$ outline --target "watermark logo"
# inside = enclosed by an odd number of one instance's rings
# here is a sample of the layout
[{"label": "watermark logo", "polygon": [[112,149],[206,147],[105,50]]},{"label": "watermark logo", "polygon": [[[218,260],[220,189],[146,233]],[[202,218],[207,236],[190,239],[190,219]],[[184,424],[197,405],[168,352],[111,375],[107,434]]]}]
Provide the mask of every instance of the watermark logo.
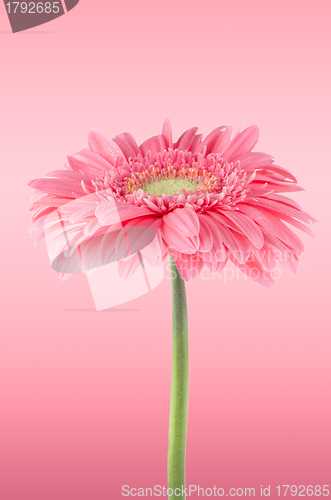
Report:
[{"label": "watermark logo", "polygon": [[[125,213],[119,211],[115,200],[110,195],[105,205],[106,215],[112,225],[101,226],[95,218],[88,224],[84,222],[84,217],[95,210],[100,200],[101,193],[97,194],[91,194],[74,200],[60,207],[47,216],[44,223],[44,229],[48,255],[53,269],[64,277],[73,273],[86,273],[96,309],[101,310],[125,303],[149,292],[161,283],[164,277],[164,272],[160,244],[155,230],[138,219],[136,224],[127,223]],[[107,191],[102,194],[107,198]]]},{"label": "watermark logo", "polygon": [[68,0],[46,1],[27,2],[23,1],[11,1],[3,0],[13,33],[23,31],[49,22],[63,15],[74,8],[79,2],[79,0]]}]

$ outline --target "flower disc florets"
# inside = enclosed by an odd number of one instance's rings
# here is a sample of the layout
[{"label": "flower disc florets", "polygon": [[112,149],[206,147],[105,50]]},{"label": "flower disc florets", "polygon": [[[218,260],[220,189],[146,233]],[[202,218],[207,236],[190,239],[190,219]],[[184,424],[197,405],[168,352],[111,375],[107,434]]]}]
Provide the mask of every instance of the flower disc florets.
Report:
[{"label": "flower disc florets", "polygon": [[249,183],[253,177],[240,168],[240,162],[230,163],[224,160],[219,154],[212,153],[204,157],[203,153],[193,153],[170,149],[153,155],[150,151],[146,156],[139,155],[128,160],[119,159],[116,170],[109,171],[103,178],[97,179],[94,183],[96,190],[103,191],[108,188],[118,200],[138,206],[148,206],[164,213],[175,208],[190,206],[196,211],[202,212],[215,205],[219,205],[225,208],[232,208],[239,202],[245,199]]}]

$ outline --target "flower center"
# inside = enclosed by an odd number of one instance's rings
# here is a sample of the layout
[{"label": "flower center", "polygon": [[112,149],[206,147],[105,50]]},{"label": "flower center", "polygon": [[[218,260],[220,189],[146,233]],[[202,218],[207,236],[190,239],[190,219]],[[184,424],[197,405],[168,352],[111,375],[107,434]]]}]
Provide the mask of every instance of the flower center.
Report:
[{"label": "flower center", "polygon": [[169,195],[174,194],[179,194],[183,190],[192,192],[199,187],[199,183],[183,178],[179,178],[165,178],[163,179],[145,183],[141,187],[145,193],[161,196],[163,194]]},{"label": "flower center", "polygon": [[239,202],[245,199],[251,180],[240,166],[239,162],[234,164],[226,162],[220,155],[211,153],[205,157],[202,153],[195,153],[169,149],[169,150],[153,154],[149,151],[146,156],[138,155],[127,160],[120,159],[113,168],[103,176],[91,182],[101,198],[104,190],[111,190],[111,196],[119,201],[133,204],[137,206],[147,206],[160,213],[164,213],[176,207],[183,207],[188,203],[197,210],[203,211],[216,203],[226,208],[232,208]]},{"label": "flower center", "polygon": [[147,194],[156,196],[169,195],[178,195],[184,192],[188,194],[193,192],[200,193],[206,191],[215,192],[219,187],[218,176],[204,168],[204,162],[200,165],[196,162],[184,162],[178,165],[178,162],[170,163],[163,165],[159,162],[155,162],[142,169],[131,171],[130,175],[124,179],[122,185],[124,192],[129,193],[133,193],[140,190]]}]

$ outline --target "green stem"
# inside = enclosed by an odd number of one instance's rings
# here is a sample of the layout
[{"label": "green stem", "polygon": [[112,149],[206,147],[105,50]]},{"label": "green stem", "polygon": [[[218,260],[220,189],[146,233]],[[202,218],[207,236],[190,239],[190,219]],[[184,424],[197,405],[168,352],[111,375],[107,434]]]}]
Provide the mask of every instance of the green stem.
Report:
[{"label": "green stem", "polygon": [[185,287],[185,283],[178,272],[173,257],[170,257],[170,267],[172,287],[172,371],[169,434],[168,453],[168,488],[173,489],[173,496],[169,495],[170,500],[179,499],[186,499],[185,493],[182,494],[185,488],[185,464],[188,406],[189,368],[188,318]]}]

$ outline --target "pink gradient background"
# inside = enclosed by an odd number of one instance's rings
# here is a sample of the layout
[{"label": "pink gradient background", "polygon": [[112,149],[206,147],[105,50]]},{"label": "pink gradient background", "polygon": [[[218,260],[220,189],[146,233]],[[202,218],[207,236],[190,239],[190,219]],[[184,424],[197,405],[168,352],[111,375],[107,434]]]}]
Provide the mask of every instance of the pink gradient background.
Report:
[{"label": "pink gradient background", "polygon": [[190,282],[187,287],[190,318],[191,376],[187,460],[187,483],[208,487],[256,487],[271,485],[275,499],[277,484],[330,484],[331,441],[330,282],[330,42],[329,24],[331,9],[329,1],[188,1],[184,0],[111,2],[82,0],[74,10],[50,24],[12,35],[3,2],[0,6],[0,61],[1,65],[0,126],[2,274],[1,299],[3,328],[0,339],[0,500],[92,500],[121,499],[121,486],[142,487],[166,484],[166,467],[171,358],[171,315],[170,282],[166,280],[150,294],[113,309],[96,313],[85,275],[75,275],[63,283],[54,276],[43,242],[35,248],[28,235],[30,190],[26,182],[62,166],[65,156],[85,146],[88,129],[97,128],[112,136],[130,130],[139,142],[159,132],[165,116],[171,119],[175,137],[194,124],[205,134],[218,125],[258,124],[262,135],[257,149],[274,155],[277,163],[292,171],[307,191],[292,196],[320,221],[314,228],[316,240],[303,235],[306,251],[303,255],[300,275],[294,279],[284,270],[274,289],[265,289],[242,277],[224,283],[220,278]]}]

